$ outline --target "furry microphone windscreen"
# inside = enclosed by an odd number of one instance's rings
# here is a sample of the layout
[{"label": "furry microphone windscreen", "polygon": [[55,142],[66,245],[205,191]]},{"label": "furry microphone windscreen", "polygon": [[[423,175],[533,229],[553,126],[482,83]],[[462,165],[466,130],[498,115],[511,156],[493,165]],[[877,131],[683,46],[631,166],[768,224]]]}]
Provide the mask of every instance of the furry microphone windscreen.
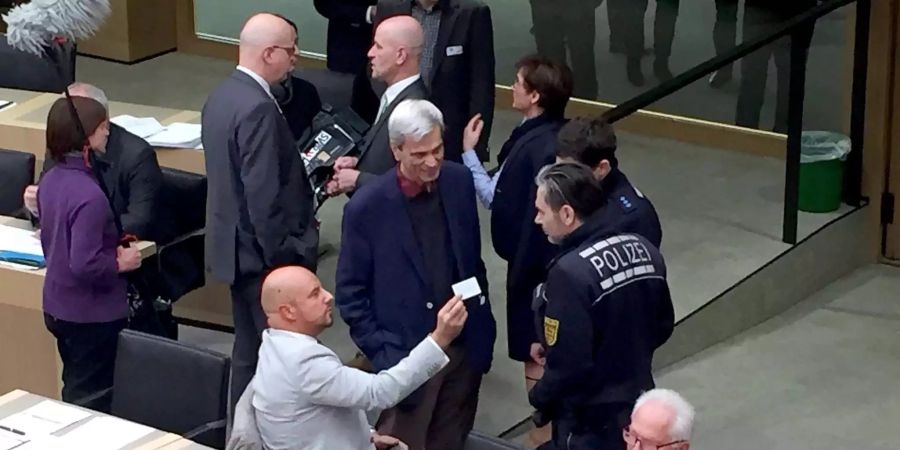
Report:
[{"label": "furry microphone windscreen", "polygon": [[15,7],[2,17],[7,24],[7,39],[10,46],[22,51],[38,55],[42,55],[46,48],[58,37],[64,37],[73,40],[81,40],[91,37],[111,13],[109,0],[32,0],[31,2]]}]

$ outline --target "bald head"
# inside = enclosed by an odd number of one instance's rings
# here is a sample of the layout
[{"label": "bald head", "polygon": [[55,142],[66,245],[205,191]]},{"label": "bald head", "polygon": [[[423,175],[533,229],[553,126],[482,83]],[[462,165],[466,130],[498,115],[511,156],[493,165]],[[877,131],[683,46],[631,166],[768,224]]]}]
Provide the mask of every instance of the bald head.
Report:
[{"label": "bald head", "polygon": [[372,46],[368,54],[372,68],[372,77],[390,85],[419,73],[419,63],[424,44],[424,32],[418,21],[410,16],[395,16],[382,21],[378,26],[375,33]]},{"label": "bald head", "polygon": [[265,279],[262,286],[261,299],[264,312],[268,315],[277,313],[278,306],[285,304],[288,305],[293,305],[295,301],[302,293],[310,291],[314,285],[318,285],[318,281],[315,275],[307,269],[297,266],[278,268],[269,274]]},{"label": "bald head", "polygon": [[424,45],[424,32],[419,22],[411,16],[395,16],[385,20],[378,26],[378,30],[388,42],[398,47],[403,47],[409,49],[417,54],[421,53],[422,48]]},{"label": "bald head", "polygon": [[239,57],[239,64],[255,73],[264,79],[270,84],[274,84],[282,80],[293,68],[295,61],[297,49],[297,33],[295,27],[284,18],[270,13],[260,13],[250,17],[244,25],[240,34]]},{"label": "bald head", "polygon": [[264,279],[261,291],[261,302],[263,310],[267,317],[270,327],[316,336],[332,324],[331,313],[333,297],[327,291],[323,289],[317,276],[307,269],[299,266],[289,266],[274,270]]},{"label": "bald head", "polygon": [[294,31],[290,24],[282,18],[270,13],[259,13],[249,18],[243,27],[240,34],[240,47],[264,47],[283,44],[294,41]]}]

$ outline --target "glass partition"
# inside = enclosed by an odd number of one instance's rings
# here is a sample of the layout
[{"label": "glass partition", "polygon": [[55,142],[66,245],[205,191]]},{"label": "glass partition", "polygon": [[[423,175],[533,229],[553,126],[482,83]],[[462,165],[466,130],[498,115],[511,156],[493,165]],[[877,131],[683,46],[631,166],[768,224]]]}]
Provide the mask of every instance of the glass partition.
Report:
[{"label": "glass partition", "polygon": [[[675,0],[486,0],[492,12],[498,85],[511,85],[514,75],[513,65],[521,56],[539,51],[546,56],[566,59],[575,74],[577,96],[617,104],[650,89],[671,74],[676,75],[716,55],[716,51],[726,51],[745,39],[772,29],[784,12],[747,9],[743,0],[701,0],[686,2]],[[778,100],[778,65],[783,55],[775,50],[770,58],[756,58],[752,69],[745,71],[756,83],[742,83],[741,63],[732,69],[730,81],[721,76],[714,82],[698,83],[653,105],[649,110],[727,124],[736,124],[738,98],[744,90],[741,125],[766,130],[785,131],[775,125],[775,106]],[[848,109],[851,48],[848,44],[852,26],[847,19],[852,8],[844,8],[817,22],[810,48],[806,122],[811,128],[838,130],[844,128],[843,115]],[[306,54],[324,55],[327,21],[318,14],[311,1],[277,0],[194,0],[196,31],[203,38],[232,41],[237,38],[241,24],[252,13],[265,10],[280,13],[294,20],[299,25],[301,47]],[[787,5],[799,4],[806,0],[791,0]]]}]

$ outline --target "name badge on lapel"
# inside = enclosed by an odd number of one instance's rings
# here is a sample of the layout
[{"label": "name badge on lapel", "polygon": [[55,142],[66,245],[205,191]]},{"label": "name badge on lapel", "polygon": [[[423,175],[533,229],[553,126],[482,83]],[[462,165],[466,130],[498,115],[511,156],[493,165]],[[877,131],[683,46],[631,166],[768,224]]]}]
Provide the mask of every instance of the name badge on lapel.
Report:
[{"label": "name badge on lapel", "polygon": [[459,45],[455,45],[457,46],[450,46],[446,48],[446,56],[451,56],[462,55],[463,53],[463,46]]}]

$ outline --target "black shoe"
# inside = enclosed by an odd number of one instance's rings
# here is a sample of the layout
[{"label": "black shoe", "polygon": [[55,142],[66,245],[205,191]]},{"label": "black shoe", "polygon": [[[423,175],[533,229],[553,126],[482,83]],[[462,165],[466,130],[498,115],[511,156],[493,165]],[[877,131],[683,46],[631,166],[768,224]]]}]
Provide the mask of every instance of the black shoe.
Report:
[{"label": "black shoe", "polygon": [[724,69],[724,68],[717,71],[710,76],[709,81],[710,86],[717,89],[723,88],[725,86],[731,81],[733,77],[731,69]]},{"label": "black shoe", "polygon": [[626,68],[627,72],[627,76],[630,83],[635,86],[639,87],[644,85],[646,81],[642,72],[641,66],[639,62],[637,63],[628,63]]},{"label": "black shoe", "polygon": [[656,61],[654,64],[654,74],[656,78],[663,82],[670,80],[674,77],[668,65],[668,62]]}]

